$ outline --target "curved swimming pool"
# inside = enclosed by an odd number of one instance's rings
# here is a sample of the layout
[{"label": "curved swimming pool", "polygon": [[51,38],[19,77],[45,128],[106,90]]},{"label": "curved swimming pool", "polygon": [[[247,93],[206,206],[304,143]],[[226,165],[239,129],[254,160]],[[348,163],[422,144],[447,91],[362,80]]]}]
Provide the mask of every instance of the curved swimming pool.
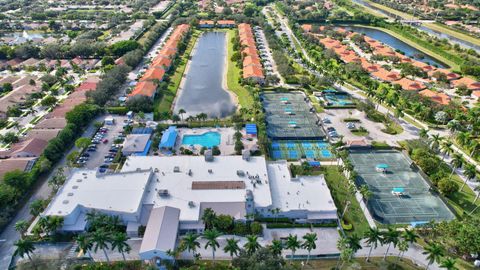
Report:
[{"label": "curved swimming pool", "polygon": [[184,135],[182,139],[182,145],[200,145],[204,147],[210,148],[214,146],[218,146],[219,145],[221,140],[221,136],[220,133],[216,132],[207,132],[202,134],[196,135]]}]

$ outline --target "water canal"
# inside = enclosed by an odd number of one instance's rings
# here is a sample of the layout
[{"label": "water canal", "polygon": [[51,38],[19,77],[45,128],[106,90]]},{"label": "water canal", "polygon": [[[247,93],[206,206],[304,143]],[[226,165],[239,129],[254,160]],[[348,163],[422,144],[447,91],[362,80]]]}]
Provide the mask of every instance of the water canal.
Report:
[{"label": "water canal", "polygon": [[391,47],[396,50],[403,52],[407,56],[413,59],[420,61],[442,68],[447,67],[443,63],[425,54],[419,50],[389,34],[380,30],[366,27],[358,26],[347,26],[346,29],[354,31],[359,33],[363,33],[367,36],[371,38],[375,39]]},{"label": "water canal", "polygon": [[194,116],[203,113],[207,114],[209,118],[221,118],[226,117],[234,113],[236,107],[234,103],[234,99],[232,95],[226,88],[226,63],[227,58],[226,41],[226,32],[204,32],[199,38],[193,51],[191,59],[186,69],[179,91],[179,95],[175,103],[174,112],[177,113],[181,108],[186,111],[186,116]]}]

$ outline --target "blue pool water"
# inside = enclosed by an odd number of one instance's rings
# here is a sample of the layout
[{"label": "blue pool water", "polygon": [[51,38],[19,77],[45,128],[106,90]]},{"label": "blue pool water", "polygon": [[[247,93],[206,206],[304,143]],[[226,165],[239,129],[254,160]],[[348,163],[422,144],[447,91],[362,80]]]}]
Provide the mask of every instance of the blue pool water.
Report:
[{"label": "blue pool water", "polygon": [[350,96],[346,95],[332,94],[334,95],[326,94],[325,97],[330,104],[336,106],[354,105],[353,104],[355,103],[352,101]]},{"label": "blue pool water", "polygon": [[200,135],[184,135],[182,139],[182,145],[200,145],[205,147],[210,148],[214,146],[218,146],[220,144],[221,138],[220,134],[217,132],[207,132]]}]

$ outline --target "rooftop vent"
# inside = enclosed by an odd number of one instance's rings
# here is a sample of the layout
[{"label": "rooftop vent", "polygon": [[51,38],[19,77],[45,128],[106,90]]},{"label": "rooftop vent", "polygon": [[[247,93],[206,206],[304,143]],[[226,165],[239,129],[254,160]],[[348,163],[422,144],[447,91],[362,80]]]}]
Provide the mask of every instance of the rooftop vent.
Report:
[{"label": "rooftop vent", "polygon": [[157,169],[156,167],[154,170],[155,173],[158,173],[159,171],[158,167]]},{"label": "rooftop vent", "polygon": [[208,169],[208,173],[213,174],[213,170],[212,169]]},{"label": "rooftop vent", "polygon": [[237,170],[237,175],[240,177],[244,177],[245,176],[245,172],[242,170]]},{"label": "rooftop vent", "polygon": [[168,197],[170,195],[168,190],[166,189],[162,189],[158,191],[158,195],[161,197]]},{"label": "rooftop vent", "polygon": [[70,202],[67,200],[62,201],[63,204],[68,204]]},{"label": "rooftop vent", "polygon": [[175,166],[173,170],[174,173],[176,173],[180,172],[180,167],[179,166]]},{"label": "rooftop vent", "polygon": [[193,201],[189,201],[188,204],[189,207],[191,208],[195,207],[195,203]]},{"label": "rooftop vent", "polygon": [[76,182],[82,182],[82,179],[77,179]]},{"label": "rooftop vent", "polygon": [[190,168],[187,174],[187,175],[192,176],[192,174],[193,174],[191,169]]},{"label": "rooftop vent", "polygon": [[67,196],[73,196],[75,194],[73,193],[68,193]]},{"label": "rooftop vent", "polygon": [[73,187],[72,185],[72,189],[78,189],[78,186],[74,185]]}]

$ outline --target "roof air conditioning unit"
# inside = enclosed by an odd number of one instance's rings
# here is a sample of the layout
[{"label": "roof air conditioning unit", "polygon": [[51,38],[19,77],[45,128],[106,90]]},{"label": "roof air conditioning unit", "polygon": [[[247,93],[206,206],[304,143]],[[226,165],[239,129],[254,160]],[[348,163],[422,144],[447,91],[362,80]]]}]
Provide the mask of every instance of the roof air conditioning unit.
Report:
[{"label": "roof air conditioning unit", "polygon": [[162,189],[158,191],[158,195],[161,197],[168,197],[170,195],[168,190],[166,189]]},{"label": "roof air conditioning unit", "polygon": [[189,201],[188,204],[189,207],[191,208],[195,207],[195,203],[193,201]]},{"label": "roof air conditioning unit", "polygon": [[180,170],[179,166],[175,166],[173,170],[174,173],[176,173],[180,172]]}]

